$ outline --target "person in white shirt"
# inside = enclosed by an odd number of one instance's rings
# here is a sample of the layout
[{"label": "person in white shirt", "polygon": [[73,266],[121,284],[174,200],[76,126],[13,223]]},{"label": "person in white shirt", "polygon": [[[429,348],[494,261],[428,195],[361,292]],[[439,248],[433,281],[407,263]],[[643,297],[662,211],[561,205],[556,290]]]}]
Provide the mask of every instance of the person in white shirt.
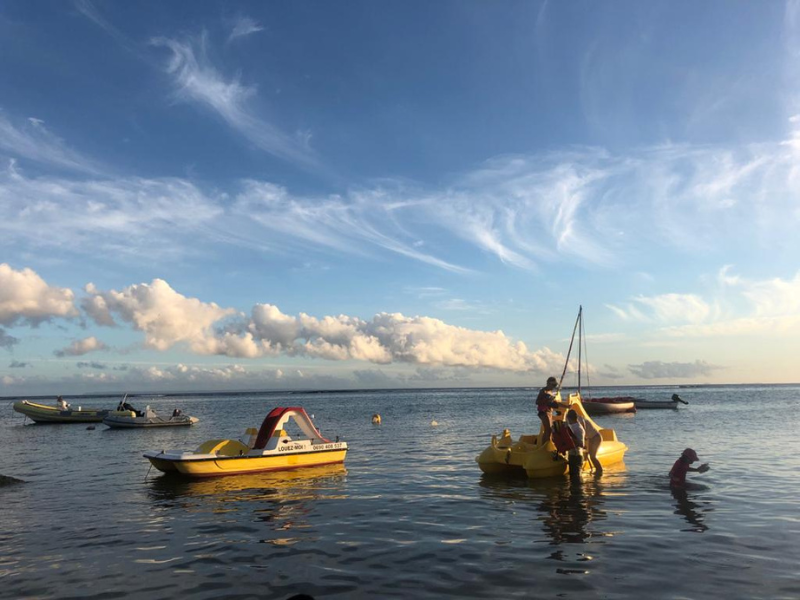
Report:
[{"label": "person in white shirt", "polygon": [[57,407],[61,410],[68,410],[70,406],[63,398],[62,396],[58,396],[57,399]]},{"label": "person in white shirt", "polygon": [[586,448],[590,461],[598,475],[603,473],[603,469],[597,456],[598,451],[602,441],[602,437],[598,428],[589,420],[579,418],[576,411],[570,410],[567,415],[567,422],[577,441],[580,446]]}]

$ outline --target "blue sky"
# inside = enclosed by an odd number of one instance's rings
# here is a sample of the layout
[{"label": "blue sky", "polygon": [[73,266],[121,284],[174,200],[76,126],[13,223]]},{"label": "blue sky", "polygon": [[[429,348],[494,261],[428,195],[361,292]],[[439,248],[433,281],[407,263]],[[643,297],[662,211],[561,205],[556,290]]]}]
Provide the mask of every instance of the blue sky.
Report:
[{"label": "blue sky", "polygon": [[797,382],[800,329],[800,5],[794,2],[572,2],[61,2],[19,1],[0,5],[0,396],[113,391],[537,385],[562,368],[577,307],[584,305],[592,384]]}]

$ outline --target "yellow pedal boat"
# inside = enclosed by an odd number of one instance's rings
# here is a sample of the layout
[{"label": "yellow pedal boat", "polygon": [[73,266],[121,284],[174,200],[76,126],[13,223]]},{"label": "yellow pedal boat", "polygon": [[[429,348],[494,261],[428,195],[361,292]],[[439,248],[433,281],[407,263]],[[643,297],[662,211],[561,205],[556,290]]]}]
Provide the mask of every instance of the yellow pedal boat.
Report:
[{"label": "yellow pedal boat", "polygon": [[23,400],[14,403],[13,410],[27,416],[37,423],[83,423],[102,422],[109,412],[107,409],[87,408],[78,407],[77,409],[69,408],[64,410],[60,408],[31,402],[27,400]]},{"label": "yellow pedal boat", "polygon": [[[279,407],[272,410],[264,420],[259,430],[252,428],[247,429],[244,438],[238,440],[218,439],[206,441],[194,451],[148,451],[143,454],[157,470],[167,473],[174,473],[197,478],[212,477],[237,474],[287,470],[343,463],[347,450],[347,444],[338,440],[332,441],[322,436],[305,410],[299,407]],[[292,420],[304,437],[294,439],[287,434],[286,427]]]},{"label": "yellow pedal boat", "polygon": [[[522,435],[515,443],[508,429],[501,436],[493,435],[490,445],[475,459],[483,472],[489,474],[526,474],[530,478],[537,478],[563,476],[568,472],[568,462],[562,455],[556,454],[556,447],[551,439],[544,446],[537,443],[541,439],[544,427],[540,426],[539,435]],[[617,439],[616,432],[612,429],[602,428],[589,417],[584,408],[579,393],[569,395],[569,408],[575,410],[581,418],[594,424],[600,432],[602,440],[598,453],[598,459],[603,467],[623,462],[627,446]],[[567,410],[562,410],[553,418],[554,422],[563,421]],[[583,470],[590,470],[590,463],[587,459],[583,464]],[[556,397],[557,401],[561,402],[560,392]]]}]

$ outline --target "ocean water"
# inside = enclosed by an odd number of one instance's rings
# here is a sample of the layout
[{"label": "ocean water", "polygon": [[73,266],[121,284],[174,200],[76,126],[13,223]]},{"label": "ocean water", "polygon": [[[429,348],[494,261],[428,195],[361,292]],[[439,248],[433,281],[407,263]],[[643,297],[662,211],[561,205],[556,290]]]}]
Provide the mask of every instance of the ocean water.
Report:
[{"label": "ocean water", "polygon": [[[796,497],[800,486],[797,434],[800,386],[766,387],[630,388],[601,392],[667,400],[676,391],[691,404],[676,411],[641,411],[634,415],[597,417],[598,424],[613,428],[629,448],[624,468],[610,469],[600,478],[534,480],[483,477],[474,459],[494,434],[509,426],[514,436],[538,431],[531,389],[397,391],[295,394],[207,395],[134,399],[134,403],[169,411],[176,407],[202,420],[193,428],[121,431],[83,425],[23,425],[23,417],[0,405],[0,473],[27,482],[0,488],[0,598],[237,598],[284,599],[299,592],[325,598],[800,598],[800,522]],[[327,437],[339,436],[350,445],[345,467],[194,481],[175,480],[156,472],[140,454],[146,449],[192,449],[208,438],[238,437],[276,406],[304,406]],[[704,474],[688,474],[695,487],[675,496],[666,484],[666,473],[685,447],[691,446],[712,469]],[[118,398],[100,398],[80,404],[112,408]],[[372,413],[382,414],[382,426],[371,425]]]}]

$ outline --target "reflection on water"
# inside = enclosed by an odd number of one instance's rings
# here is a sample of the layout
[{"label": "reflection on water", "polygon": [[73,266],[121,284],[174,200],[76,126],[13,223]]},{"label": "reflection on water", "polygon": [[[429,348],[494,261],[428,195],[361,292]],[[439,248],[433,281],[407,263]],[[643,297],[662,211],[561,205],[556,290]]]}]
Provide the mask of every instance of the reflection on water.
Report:
[{"label": "reflection on water", "polygon": [[195,496],[214,496],[222,501],[231,500],[243,501],[284,495],[293,499],[318,498],[324,491],[336,489],[348,473],[343,463],[294,470],[199,479],[193,479],[167,474],[149,480],[153,499],[157,501],[176,499]]},{"label": "reflection on water", "polygon": [[301,540],[295,537],[286,537],[285,531],[310,528],[309,518],[316,502],[326,500],[343,500],[347,497],[343,490],[347,472],[343,464],[338,464],[295,470],[194,480],[166,474],[150,480],[149,498],[153,501],[156,512],[178,508],[200,515],[207,513],[218,515],[232,514],[228,518],[234,518],[235,513],[252,514],[251,521],[269,524],[269,531],[267,538],[261,538],[261,542],[281,546],[290,546]]},{"label": "reflection on water", "polygon": [[[490,498],[528,504],[535,509],[534,518],[540,523],[547,540],[554,545],[577,543],[597,543],[598,539],[614,536],[601,525],[607,518],[607,512],[604,506],[606,494],[612,493],[616,496],[625,495],[626,475],[624,464],[606,468],[604,476],[595,476],[586,472],[575,478],[558,478],[528,479],[524,477],[491,476],[485,475],[480,479],[480,486],[487,491],[486,496]],[[561,559],[560,551],[550,557]]]},{"label": "reflection on water", "polygon": [[683,531],[692,531],[701,533],[710,529],[704,522],[704,513],[712,509],[706,508],[691,495],[693,493],[688,489],[683,489],[673,488],[672,493],[673,497],[676,501],[676,507],[675,514],[682,515],[685,519],[692,527]]},{"label": "reflection on water", "polygon": [[[603,484],[598,480],[592,479],[586,482],[570,480],[566,481],[560,486],[550,488],[546,496],[538,505],[542,527],[552,544],[573,543],[582,543],[593,537],[606,535],[598,527],[600,521],[605,520],[606,514],[603,508]],[[593,522],[595,526],[590,529],[589,524]]]}]

